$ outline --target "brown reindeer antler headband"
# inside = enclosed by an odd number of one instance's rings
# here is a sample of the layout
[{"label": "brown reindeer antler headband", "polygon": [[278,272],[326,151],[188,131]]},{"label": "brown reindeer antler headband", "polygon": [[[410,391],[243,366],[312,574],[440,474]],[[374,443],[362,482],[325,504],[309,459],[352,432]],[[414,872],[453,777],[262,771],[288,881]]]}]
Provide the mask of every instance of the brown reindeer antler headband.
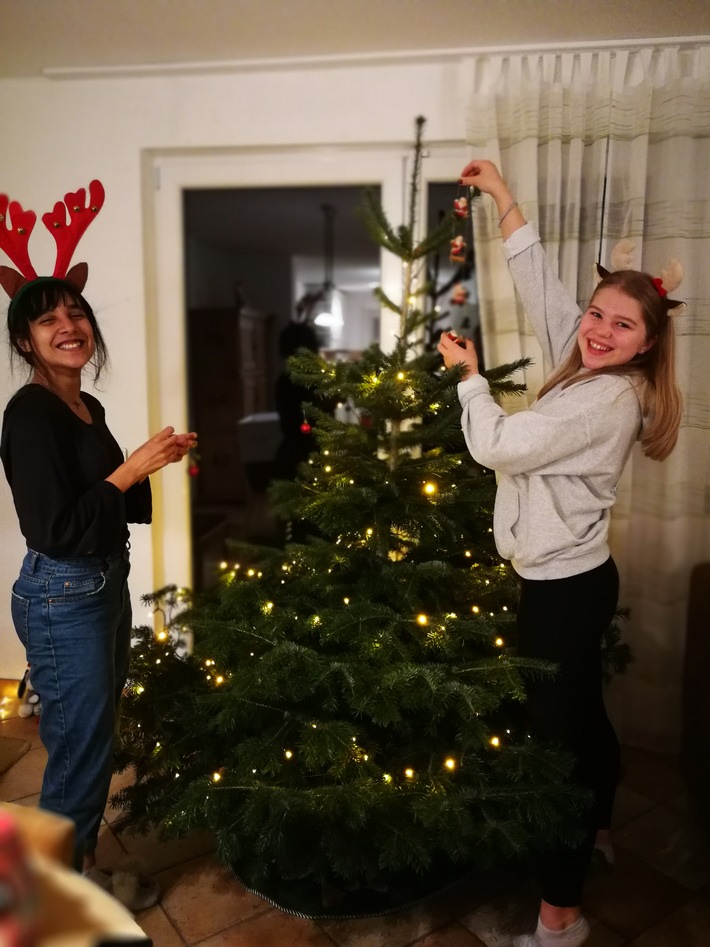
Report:
[{"label": "brown reindeer antler headband", "polygon": [[[684,305],[683,301],[668,298],[668,293],[676,290],[683,280],[684,272],[681,263],[674,259],[670,259],[666,268],[662,270],[659,277],[651,277],[654,287],[664,302],[669,315],[675,315],[674,310]],[[627,240],[621,240],[614,247],[610,255],[610,261],[615,271],[633,269],[633,253],[636,247],[635,241]],[[598,277],[602,279],[610,275],[610,272],[598,263],[595,266]]]},{"label": "brown reindeer antler headband", "polygon": [[[65,283],[81,293],[89,276],[87,263],[76,264],[69,269],[72,256],[81,238],[102,207],[105,199],[105,191],[100,181],[94,179],[89,186],[89,201],[87,205],[85,188],[67,193],[63,202],[57,201],[52,211],[43,214],[42,221],[54,237],[57,247],[57,258],[52,276],[40,277],[31,262],[28,250],[28,242],[36,222],[35,211],[24,210],[18,201],[10,201],[7,195],[0,194],[0,247],[18,269],[0,265],[0,283],[10,297],[12,306],[25,287],[34,283],[55,281]],[[8,209],[12,226],[8,226]],[[70,218],[67,223],[67,210]]]}]

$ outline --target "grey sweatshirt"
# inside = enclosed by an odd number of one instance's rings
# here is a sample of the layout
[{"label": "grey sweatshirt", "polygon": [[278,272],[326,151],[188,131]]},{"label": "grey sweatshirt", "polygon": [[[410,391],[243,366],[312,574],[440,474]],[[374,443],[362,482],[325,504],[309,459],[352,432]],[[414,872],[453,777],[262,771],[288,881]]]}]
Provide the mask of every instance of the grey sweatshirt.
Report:
[{"label": "grey sweatshirt", "polygon": [[[457,390],[463,409],[462,424],[466,442],[474,459],[499,474],[494,516],[494,535],[498,551],[524,578],[549,580],[578,574],[600,566],[610,556],[607,541],[610,511],[615,499],[618,480],[642,426],[642,409],[629,377],[621,375],[592,375],[564,389],[558,384],[528,409],[509,416],[494,400],[485,379],[478,374],[460,383]],[[570,354],[582,314],[547,262],[535,229],[528,223],[513,233],[504,246],[513,279],[542,349],[546,375]]]}]

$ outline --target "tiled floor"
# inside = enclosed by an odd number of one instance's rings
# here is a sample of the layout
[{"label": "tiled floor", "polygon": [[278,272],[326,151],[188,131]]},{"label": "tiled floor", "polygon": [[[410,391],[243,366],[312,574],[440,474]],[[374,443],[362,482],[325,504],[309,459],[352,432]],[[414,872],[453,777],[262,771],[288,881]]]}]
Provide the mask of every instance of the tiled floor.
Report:
[{"label": "tiled floor", "polygon": [[[211,840],[203,836],[167,844],[150,837],[117,836],[111,828],[117,814],[108,808],[99,844],[99,862],[108,866],[133,858],[157,878],[164,893],[160,905],[136,915],[139,923],[157,947],[408,947],[503,947],[510,942],[500,931],[520,932],[534,923],[537,903],[532,885],[514,888],[486,904],[470,884],[461,884],[419,907],[383,917],[348,921],[313,922],[282,913],[260,898],[244,891],[213,855]],[[682,782],[673,758],[626,748],[624,752],[624,775],[616,803],[614,834],[617,855],[614,871],[594,870],[587,885],[584,909],[593,925],[588,947],[710,947],[710,856],[689,815]],[[0,799],[36,805],[45,756],[38,734],[36,718],[11,717],[0,722],[0,734],[24,738],[32,747],[0,780]]]}]

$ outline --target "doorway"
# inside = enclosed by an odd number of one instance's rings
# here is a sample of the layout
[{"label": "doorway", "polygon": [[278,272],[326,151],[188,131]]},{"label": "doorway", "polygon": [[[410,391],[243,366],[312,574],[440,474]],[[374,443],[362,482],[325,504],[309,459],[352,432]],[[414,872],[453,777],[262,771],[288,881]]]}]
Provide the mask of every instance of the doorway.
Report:
[{"label": "doorway", "polygon": [[[364,185],[322,187],[186,189],[183,194],[187,352],[188,426],[199,432],[199,452],[191,466],[190,503],[193,586],[197,591],[214,584],[227,554],[227,540],[234,539],[255,543],[279,541],[281,528],[270,515],[266,492],[272,477],[281,475],[274,465],[281,438],[281,423],[274,397],[277,378],[285,368],[279,340],[289,323],[314,320],[322,354],[327,358],[352,358],[379,338],[379,306],[372,290],[380,284],[380,253],[357,216]],[[338,299],[340,322],[336,325],[303,311],[299,301],[318,293],[327,282]]]}]

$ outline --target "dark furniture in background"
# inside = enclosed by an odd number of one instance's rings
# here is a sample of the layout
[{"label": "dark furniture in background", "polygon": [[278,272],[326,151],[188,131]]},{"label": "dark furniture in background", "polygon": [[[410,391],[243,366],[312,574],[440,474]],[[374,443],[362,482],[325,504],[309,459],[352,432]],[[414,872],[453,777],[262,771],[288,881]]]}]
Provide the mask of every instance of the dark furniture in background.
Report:
[{"label": "dark furniture in background", "polygon": [[689,602],[686,629],[686,643],[683,680],[681,761],[680,765],[694,813],[710,839],[710,561],[695,566],[691,574]]}]

